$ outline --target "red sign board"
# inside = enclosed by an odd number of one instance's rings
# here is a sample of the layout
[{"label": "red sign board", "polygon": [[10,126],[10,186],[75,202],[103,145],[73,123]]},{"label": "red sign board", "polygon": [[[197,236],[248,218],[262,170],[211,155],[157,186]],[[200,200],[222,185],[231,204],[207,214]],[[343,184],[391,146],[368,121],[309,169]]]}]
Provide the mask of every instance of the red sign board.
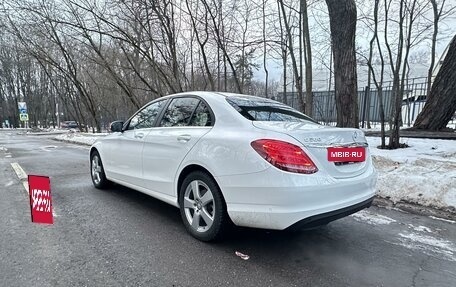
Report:
[{"label": "red sign board", "polygon": [[333,162],[361,162],[365,161],[366,157],[366,152],[364,147],[332,147],[327,149],[328,155],[328,161]]},{"label": "red sign board", "polygon": [[32,175],[28,175],[29,191],[30,203],[32,222],[36,223],[40,223],[53,224],[52,202],[51,198],[50,181],[49,177],[43,176]]}]

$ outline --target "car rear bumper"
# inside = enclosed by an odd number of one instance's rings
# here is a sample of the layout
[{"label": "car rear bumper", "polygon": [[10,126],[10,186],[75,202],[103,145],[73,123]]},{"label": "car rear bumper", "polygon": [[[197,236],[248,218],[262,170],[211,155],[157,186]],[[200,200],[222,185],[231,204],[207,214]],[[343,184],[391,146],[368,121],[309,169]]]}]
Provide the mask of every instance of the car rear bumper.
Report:
[{"label": "car rear bumper", "polygon": [[310,175],[295,174],[281,171],[274,168],[270,168],[263,172],[247,175],[225,176],[216,178],[221,188],[227,204],[228,214],[235,225],[249,227],[282,230],[290,227],[305,226],[310,227],[325,223],[348,215],[370,206],[375,192],[375,186],[377,174],[372,166],[367,171],[356,177],[348,179],[335,179],[322,172]]},{"label": "car rear bumper", "polygon": [[370,207],[373,201],[373,197],[357,204],[336,210],[308,217],[297,222],[288,228],[291,229],[310,228],[326,224],[332,221],[342,218],[366,208]]}]

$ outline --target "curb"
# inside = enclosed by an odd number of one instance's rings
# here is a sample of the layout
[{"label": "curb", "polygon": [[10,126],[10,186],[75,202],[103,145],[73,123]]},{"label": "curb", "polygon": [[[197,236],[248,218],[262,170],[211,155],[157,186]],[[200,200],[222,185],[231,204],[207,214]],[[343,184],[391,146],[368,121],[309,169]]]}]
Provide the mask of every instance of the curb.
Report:
[{"label": "curb", "polygon": [[439,209],[432,207],[419,205],[415,203],[409,202],[402,200],[396,203],[388,199],[380,197],[376,195],[373,202],[373,205],[379,207],[387,209],[398,209],[401,211],[417,215],[437,217],[440,218],[453,221],[456,221],[456,209],[449,207],[445,209]]}]

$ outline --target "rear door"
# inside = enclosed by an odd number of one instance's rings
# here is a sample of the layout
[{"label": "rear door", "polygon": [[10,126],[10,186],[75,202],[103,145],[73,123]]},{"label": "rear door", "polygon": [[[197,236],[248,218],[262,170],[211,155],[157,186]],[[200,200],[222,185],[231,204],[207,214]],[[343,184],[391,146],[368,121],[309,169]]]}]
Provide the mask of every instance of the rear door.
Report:
[{"label": "rear door", "polygon": [[201,137],[211,130],[214,120],[213,115],[206,102],[199,98],[187,96],[172,98],[157,126],[149,132],[145,138],[142,156],[143,160],[143,172],[145,188],[163,193],[170,196],[175,196],[174,188],[174,179],[180,164],[191,149]]}]

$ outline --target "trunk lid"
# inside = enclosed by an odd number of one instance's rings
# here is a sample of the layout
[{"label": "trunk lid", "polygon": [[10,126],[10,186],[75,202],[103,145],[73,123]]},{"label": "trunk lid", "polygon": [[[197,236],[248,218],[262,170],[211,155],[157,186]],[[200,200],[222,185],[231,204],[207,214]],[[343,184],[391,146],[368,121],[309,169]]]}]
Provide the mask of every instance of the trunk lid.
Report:
[{"label": "trunk lid", "polygon": [[[284,133],[294,138],[302,144],[305,148],[306,153],[310,156],[320,170],[324,170],[330,175],[336,178],[345,178],[354,177],[359,175],[366,171],[371,161],[366,139],[362,131],[354,128],[340,128],[325,126],[309,122],[279,122],[253,121],[253,125],[257,128]],[[333,147],[365,147],[366,160],[361,162],[339,163],[328,161],[328,148]]]}]

